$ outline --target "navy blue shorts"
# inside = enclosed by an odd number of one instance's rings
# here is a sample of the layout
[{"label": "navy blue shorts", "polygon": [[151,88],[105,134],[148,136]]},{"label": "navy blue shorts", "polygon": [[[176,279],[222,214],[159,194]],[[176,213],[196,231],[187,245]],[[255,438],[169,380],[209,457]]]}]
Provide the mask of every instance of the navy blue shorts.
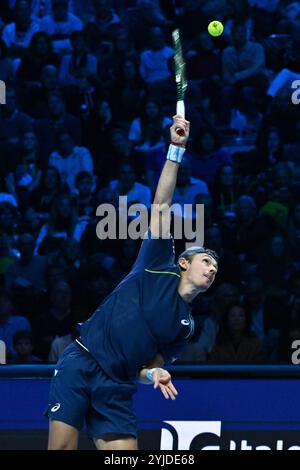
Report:
[{"label": "navy blue shorts", "polygon": [[108,377],[91,355],[75,342],[66,348],[56,367],[55,375],[52,379],[47,414],[50,419],[61,421],[74,427],[80,431],[85,423],[90,438],[105,438],[105,435],[117,434],[136,437],[137,432],[136,417],[133,407],[132,398],[137,386],[133,383],[118,383]]}]

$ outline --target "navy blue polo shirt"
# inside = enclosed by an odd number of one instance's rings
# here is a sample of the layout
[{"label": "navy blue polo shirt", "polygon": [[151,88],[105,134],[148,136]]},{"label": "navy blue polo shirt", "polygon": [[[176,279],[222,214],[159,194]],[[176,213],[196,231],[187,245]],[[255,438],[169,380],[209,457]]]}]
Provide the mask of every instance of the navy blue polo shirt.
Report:
[{"label": "navy blue polo shirt", "polygon": [[119,382],[130,381],[134,379],[138,371],[158,354],[161,354],[166,362],[174,361],[193,332],[194,324],[190,311],[190,305],[182,299],[177,290],[180,278],[179,269],[175,262],[175,256],[173,239],[158,239],[144,238],[142,245],[136,261],[131,271],[105,300],[100,305],[89,320],[81,326],[81,332],[80,341],[110,377]]}]

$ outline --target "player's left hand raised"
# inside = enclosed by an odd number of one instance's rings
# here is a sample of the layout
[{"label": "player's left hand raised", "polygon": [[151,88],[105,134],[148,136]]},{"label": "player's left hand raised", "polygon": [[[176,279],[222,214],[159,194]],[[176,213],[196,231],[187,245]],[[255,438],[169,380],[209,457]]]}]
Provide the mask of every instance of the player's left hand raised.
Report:
[{"label": "player's left hand raised", "polygon": [[171,380],[171,376],[168,371],[160,368],[153,372],[154,388],[155,389],[159,388],[166,399],[170,398],[174,401],[178,393]]}]

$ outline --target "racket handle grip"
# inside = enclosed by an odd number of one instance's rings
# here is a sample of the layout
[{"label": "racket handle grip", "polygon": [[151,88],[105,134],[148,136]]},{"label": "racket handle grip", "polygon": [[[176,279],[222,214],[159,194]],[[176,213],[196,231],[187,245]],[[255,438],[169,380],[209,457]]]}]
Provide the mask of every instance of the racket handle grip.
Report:
[{"label": "racket handle grip", "polygon": [[[185,118],[185,108],[184,101],[182,100],[178,100],[176,106],[176,114],[181,116],[181,117]],[[176,133],[179,135],[184,135],[184,130],[180,128],[176,128]]]}]

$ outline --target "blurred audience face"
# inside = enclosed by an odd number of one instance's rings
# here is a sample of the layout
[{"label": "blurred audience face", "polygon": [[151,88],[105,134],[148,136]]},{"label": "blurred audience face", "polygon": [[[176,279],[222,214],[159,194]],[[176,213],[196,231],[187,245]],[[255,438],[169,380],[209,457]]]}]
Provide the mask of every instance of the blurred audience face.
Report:
[{"label": "blurred audience face", "polygon": [[6,105],[1,107],[1,109],[4,113],[6,115],[10,117],[17,108],[17,106],[16,93],[14,89],[8,88],[6,92]]},{"label": "blurred audience face", "polygon": [[145,112],[148,118],[153,120],[157,117],[159,113],[159,109],[157,104],[153,101],[152,102],[151,100],[147,102],[145,106]]},{"label": "blurred audience face", "polygon": [[65,282],[59,282],[53,286],[51,293],[51,299],[53,307],[55,307],[62,310],[66,310],[70,308],[72,298],[72,294],[70,286]]},{"label": "blurred audience face", "polygon": [[15,349],[20,359],[24,358],[25,359],[31,356],[33,351],[33,347],[32,340],[28,337],[23,337],[18,339],[15,343]]},{"label": "blurred audience face", "polygon": [[135,182],[136,175],[135,174],[134,168],[130,165],[126,164],[122,164],[119,171],[119,180],[122,187],[124,191],[129,191],[133,186]]},{"label": "blurred audience face", "polygon": [[59,145],[58,143],[59,153],[62,155],[60,156],[66,157],[72,154],[74,147],[74,142],[72,138],[68,133],[63,133],[65,134],[61,134],[59,138]]},{"label": "blurred audience face", "polygon": [[44,188],[49,191],[50,190],[55,189],[58,187],[59,183],[59,177],[56,169],[50,167],[45,170],[44,184]]},{"label": "blurred audience face", "polygon": [[59,204],[57,208],[59,216],[67,219],[71,217],[73,209],[71,201],[68,197],[61,197],[59,201]]},{"label": "blurred audience face", "polygon": [[56,22],[63,22],[67,20],[68,14],[68,3],[63,1],[62,2],[58,2],[54,0],[53,2],[52,0],[52,6],[53,16]]},{"label": "blurred audience face", "polygon": [[212,226],[205,231],[205,245],[209,247],[210,249],[215,250],[220,255],[223,248],[223,245],[221,233],[218,227],[219,226]]},{"label": "blurred audience face", "polygon": [[245,311],[241,306],[233,306],[229,311],[228,313],[227,322],[229,330],[233,331],[234,332],[239,332],[243,331],[246,327],[246,321],[247,323]]},{"label": "blurred audience face", "polygon": [[91,194],[93,182],[91,177],[87,176],[83,176],[78,183],[78,191],[80,195],[80,196],[85,197],[89,196]]},{"label": "blurred audience face", "polygon": [[29,2],[26,0],[21,0],[16,3],[15,10],[15,20],[17,25],[20,29],[25,30],[29,27],[30,21],[30,16],[31,12]]},{"label": "blurred audience face", "polygon": [[233,185],[234,181],[234,171],[232,167],[228,165],[222,168],[220,175],[220,181],[222,186],[226,186],[229,187]]},{"label": "blurred audience face", "polygon": [[271,255],[275,257],[283,257],[285,254],[285,241],[283,237],[279,235],[276,235],[272,237],[271,242]]},{"label": "blurred audience face", "polygon": [[30,234],[28,233],[20,236],[18,245],[21,256],[21,262],[26,264],[30,262],[32,259],[34,253],[35,243],[34,237]]},{"label": "blurred audience face", "polygon": [[34,132],[26,132],[23,136],[22,142],[22,146],[25,151],[29,153],[35,151],[37,148],[38,142],[36,136]]},{"label": "blurred audience face", "polygon": [[274,152],[278,151],[279,147],[280,139],[278,132],[274,130],[273,130],[271,131],[270,131],[267,137],[267,147],[269,151]]},{"label": "blurred audience face", "polygon": [[9,297],[4,294],[1,293],[0,296],[0,324],[4,324],[9,318],[13,312],[13,305]]},{"label": "blurred audience face", "polygon": [[65,110],[65,107],[64,102],[60,96],[54,94],[49,96],[48,103],[49,111],[51,116],[55,118],[58,118],[62,116]]},{"label": "blurred audience face", "polygon": [[48,42],[45,36],[41,35],[40,35],[35,42],[34,53],[39,57],[43,57],[47,55],[50,51],[49,43]]},{"label": "blurred audience face", "polygon": [[129,60],[125,60],[122,66],[123,76],[125,79],[130,80],[134,79],[136,77],[137,73],[136,67],[133,61]]},{"label": "blurred audience face", "polygon": [[215,147],[215,140],[213,134],[209,133],[211,132],[208,132],[204,133],[201,139],[201,146],[204,153],[208,153],[213,151]]},{"label": "blurred audience face", "polygon": [[151,49],[155,50],[159,50],[163,48],[165,44],[163,32],[162,32],[161,28],[157,27],[153,27],[155,28],[151,28],[150,32],[149,41]]},{"label": "blurred audience face", "polygon": [[257,278],[258,279],[250,280],[245,284],[244,288],[245,300],[249,306],[250,309],[254,311],[258,310],[262,305],[264,298],[263,283],[261,279]]},{"label": "blurred audience face", "polygon": [[47,90],[55,90],[58,84],[58,71],[56,67],[52,65],[47,65],[42,69],[41,76],[41,82],[44,87]]},{"label": "blurred audience face", "polygon": [[233,28],[232,35],[233,43],[236,48],[239,49],[245,46],[247,42],[247,40],[248,34],[246,25],[237,25],[234,30]]}]

